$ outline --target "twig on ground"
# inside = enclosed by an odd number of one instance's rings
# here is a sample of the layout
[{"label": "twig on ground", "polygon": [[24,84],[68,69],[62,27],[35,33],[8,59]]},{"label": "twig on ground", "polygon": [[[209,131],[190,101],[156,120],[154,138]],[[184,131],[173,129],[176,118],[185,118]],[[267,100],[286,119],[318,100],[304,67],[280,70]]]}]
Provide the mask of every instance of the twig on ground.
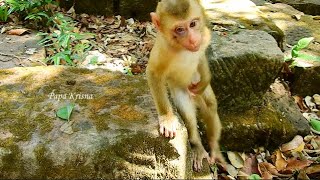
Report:
[{"label": "twig on ground", "polygon": [[[24,57],[20,57],[13,54],[7,54],[0,52],[0,55],[3,56],[12,57],[18,59],[21,63],[21,58],[25,58]],[[1,60],[0,58],[0,61],[5,62],[11,61],[9,60]]]}]

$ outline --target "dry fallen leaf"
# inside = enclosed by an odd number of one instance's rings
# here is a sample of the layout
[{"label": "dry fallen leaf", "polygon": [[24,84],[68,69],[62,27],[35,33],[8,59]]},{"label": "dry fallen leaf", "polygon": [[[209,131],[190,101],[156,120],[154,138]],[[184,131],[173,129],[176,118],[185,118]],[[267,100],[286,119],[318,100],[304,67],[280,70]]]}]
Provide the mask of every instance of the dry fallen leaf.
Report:
[{"label": "dry fallen leaf", "polygon": [[236,178],[238,174],[238,170],[232,165],[231,164],[227,164],[226,167],[226,169],[229,174],[230,176],[231,174],[231,176]]},{"label": "dry fallen leaf", "polygon": [[287,171],[292,171],[290,172],[298,171],[306,167],[310,166],[313,162],[314,161],[306,160],[299,160],[295,158],[291,158],[287,160],[288,164],[286,168]]},{"label": "dry fallen leaf", "polygon": [[227,154],[228,158],[233,166],[237,168],[242,168],[244,165],[244,159],[242,158],[240,153],[236,152],[234,152],[228,151]]},{"label": "dry fallen leaf", "polygon": [[291,141],[287,143],[282,145],[281,147],[281,151],[284,152],[298,148],[303,142],[304,144],[302,136],[298,135],[296,135]]},{"label": "dry fallen leaf", "polygon": [[249,175],[252,174],[257,174],[259,173],[258,166],[258,162],[255,155],[249,155],[251,156],[247,158],[244,163],[244,167],[240,170],[244,173]]},{"label": "dry fallen leaf", "polygon": [[307,176],[306,171],[307,170],[301,170],[298,175],[297,179],[305,180],[309,180],[311,179]]},{"label": "dry fallen leaf", "polygon": [[298,147],[292,150],[292,152],[302,152],[304,150],[305,144],[303,141]]},{"label": "dry fallen leaf", "polygon": [[276,150],[275,155],[276,156],[275,165],[277,170],[280,171],[285,169],[287,165],[287,162],[283,155],[280,151],[281,150]]},{"label": "dry fallen leaf", "polygon": [[65,133],[71,135],[69,134],[73,134],[73,132],[74,132],[72,128],[72,123],[73,125],[74,121],[70,121],[65,123],[60,127],[60,131],[64,132]]},{"label": "dry fallen leaf", "polygon": [[318,165],[313,165],[309,167],[306,168],[306,172],[307,174],[311,174],[320,173],[320,164],[316,164]]},{"label": "dry fallen leaf", "polygon": [[269,171],[267,166],[270,166],[266,164],[270,164],[271,165],[270,163],[262,162],[263,163],[259,163],[258,166],[259,171],[261,175],[262,179],[272,179],[273,177],[271,173]]},{"label": "dry fallen leaf", "polygon": [[316,16],[312,18],[315,20],[320,20],[320,16]]},{"label": "dry fallen leaf", "polygon": [[139,74],[143,72],[141,66],[137,64],[133,64],[129,67],[131,67],[131,72],[134,74]]},{"label": "dry fallen leaf", "polygon": [[16,35],[20,36],[26,34],[26,33],[30,33],[31,32],[27,29],[13,29],[8,31],[7,30],[7,34],[12,35]]},{"label": "dry fallen leaf", "polygon": [[309,110],[308,109],[304,102],[302,97],[300,96],[293,96],[293,97],[295,101],[295,102],[298,106],[301,111],[301,112],[305,112]]}]

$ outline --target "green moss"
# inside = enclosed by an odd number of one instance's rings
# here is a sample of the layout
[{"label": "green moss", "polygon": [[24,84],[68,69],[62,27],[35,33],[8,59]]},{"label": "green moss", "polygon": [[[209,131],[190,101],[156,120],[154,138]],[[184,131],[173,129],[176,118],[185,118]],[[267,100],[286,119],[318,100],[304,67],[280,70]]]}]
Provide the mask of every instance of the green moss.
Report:
[{"label": "green moss", "polygon": [[42,178],[46,179],[46,177],[50,176],[51,173],[55,170],[53,165],[53,161],[48,157],[47,150],[44,144],[39,144],[35,147],[34,152],[38,165],[39,169],[38,169],[35,177],[43,179]]},{"label": "green moss", "polygon": [[4,79],[8,77],[10,75],[14,75],[15,73],[10,69],[1,69],[0,72],[0,79]]},{"label": "green moss", "polygon": [[11,112],[9,111],[6,115],[6,116],[1,119],[0,118],[0,123],[4,125],[1,126],[5,129],[8,129],[14,136],[15,137],[15,141],[26,141],[31,139],[32,132],[33,132],[36,127],[36,125],[28,115],[27,117],[27,112],[25,111],[20,110],[20,111]]},{"label": "green moss", "polygon": [[44,144],[39,144],[34,150],[35,155],[38,163],[39,168],[35,176],[36,178],[47,179],[45,178],[64,179],[69,179],[80,178],[80,174],[82,175],[81,178],[97,178],[95,171],[93,169],[91,164],[86,163],[88,155],[84,153],[80,152],[76,156],[73,160],[67,159],[63,165],[54,165],[54,161],[51,158],[49,153]]},{"label": "green moss", "polygon": [[77,74],[89,74],[93,72],[94,71],[84,68],[77,68],[69,67],[67,68],[66,68],[65,72]]},{"label": "green moss", "polygon": [[[94,160],[95,164],[95,168],[100,172],[102,171],[106,173],[104,177],[116,177],[120,179],[128,179],[134,177],[140,177],[144,179],[154,179],[155,177],[150,177],[148,171],[155,169],[158,163],[162,163],[166,169],[166,174],[157,174],[157,178],[169,178],[169,179],[177,177],[177,171],[172,167],[171,167],[169,162],[170,160],[178,158],[179,154],[169,145],[168,147],[168,140],[162,139],[158,137],[151,137],[147,134],[142,132],[138,132],[137,134],[131,134],[127,136],[129,137],[123,139],[119,142],[111,146],[107,144],[105,150],[99,152],[95,154]],[[145,172],[138,171],[139,169],[143,171],[144,168]],[[139,168],[135,169],[137,165]]]},{"label": "green moss", "polygon": [[108,122],[109,121],[111,117],[108,115],[100,115],[94,114],[90,116],[90,119],[92,119],[95,126],[98,132],[104,131],[109,129]]},{"label": "green moss", "polygon": [[19,176],[19,172],[23,171],[23,163],[21,163],[21,160],[22,154],[18,146],[19,145],[10,145],[5,149],[9,151],[8,152],[6,155],[2,156],[2,165],[0,169],[0,176],[7,177],[18,178]]},{"label": "green moss", "polygon": [[53,126],[53,122],[54,118],[52,117],[47,116],[43,114],[40,114],[33,120],[37,123],[40,130],[40,134],[43,135],[52,130],[54,125]]},{"label": "green moss", "polygon": [[[263,137],[261,140],[266,142],[266,145],[265,147],[268,147],[269,150],[273,150],[277,148],[281,144],[285,142],[289,141],[295,136],[297,131],[296,131],[294,127],[286,117],[284,117],[278,112],[269,105],[268,106],[260,111],[260,114],[258,119],[259,123],[263,124],[264,128],[262,129],[269,129],[269,131],[267,135],[271,137],[272,138]],[[269,143],[268,141],[265,140],[270,139]],[[291,131],[291,134],[287,133]]]},{"label": "green moss", "polygon": [[19,82],[24,82],[22,83],[27,84],[31,83],[31,85],[34,81],[35,80],[31,77],[33,77],[32,73],[28,73],[30,74],[27,74],[19,78]]}]

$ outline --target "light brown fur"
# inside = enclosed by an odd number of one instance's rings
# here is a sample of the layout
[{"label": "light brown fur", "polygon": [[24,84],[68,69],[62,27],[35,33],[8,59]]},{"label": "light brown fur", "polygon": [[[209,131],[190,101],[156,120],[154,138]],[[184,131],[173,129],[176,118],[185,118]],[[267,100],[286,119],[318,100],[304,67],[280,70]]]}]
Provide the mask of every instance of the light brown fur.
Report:
[{"label": "light brown fur", "polygon": [[[183,14],[179,17],[180,8],[175,13],[175,8],[163,8],[173,4],[179,7],[179,0],[162,0],[159,4],[156,13],[151,13],[152,20],[158,30],[155,44],[151,52],[147,68],[147,73],[148,83],[159,115],[160,133],[167,137],[174,137],[176,133],[177,118],[174,114],[173,109],[168,97],[166,85],[168,86],[178,110],[183,119],[188,131],[189,139],[192,146],[194,156],[193,159],[193,168],[198,171],[202,168],[202,161],[205,157],[210,163],[217,159],[223,162],[223,158],[219,149],[219,142],[221,130],[221,125],[217,111],[217,101],[210,85],[211,75],[205,53],[207,47],[211,38],[209,29],[205,25],[205,21],[204,12],[198,0],[183,0],[183,6],[188,7],[187,15]],[[201,116],[207,126],[207,133],[210,150],[210,157],[203,147],[197,127],[196,111],[196,107],[199,107]],[[174,32],[176,27],[185,27],[187,34],[186,36],[176,36]],[[198,24],[194,28],[188,25],[195,20]],[[193,42],[192,40],[200,45],[188,44]],[[185,48],[191,48],[191,51]]]}]

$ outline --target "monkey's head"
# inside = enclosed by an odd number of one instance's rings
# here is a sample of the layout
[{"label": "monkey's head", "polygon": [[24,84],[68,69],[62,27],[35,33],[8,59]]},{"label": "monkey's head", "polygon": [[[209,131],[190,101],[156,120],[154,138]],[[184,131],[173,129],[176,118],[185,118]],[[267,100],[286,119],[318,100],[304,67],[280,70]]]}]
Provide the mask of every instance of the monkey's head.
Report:
[{"label": "monkey's head", "polygon": [[154,12],[150,13],[152,21],[155,26],[160,34],[164,37],[171,47],[180,50],[186,50],[190,51],[195,52],[199,50],[202,43],[202,32],[205,26],[204,13],[203,9],[200,4],[198,0],[163,0],[159,2],[155,14]]}]

